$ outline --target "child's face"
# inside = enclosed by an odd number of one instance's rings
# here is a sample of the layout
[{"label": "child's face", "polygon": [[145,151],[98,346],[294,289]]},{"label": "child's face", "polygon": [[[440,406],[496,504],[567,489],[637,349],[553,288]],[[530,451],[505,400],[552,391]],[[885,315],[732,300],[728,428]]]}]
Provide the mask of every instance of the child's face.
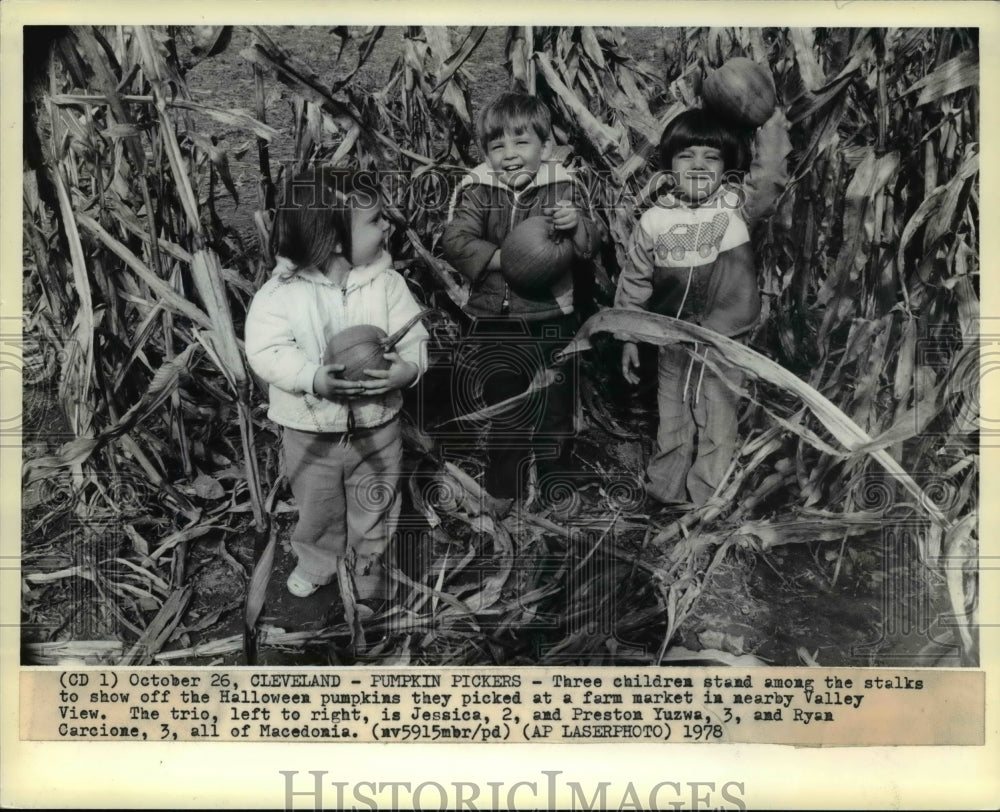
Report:
[{"label": "child's face", "polygon": [[365,265],[376,259],[384,249],[389,225],[383,214],[381,202],[369,199],[363,200],[355,196],[350,199],[352,203],[351,216],[351,264],[355,266]]},{"label": "child's face", "polygon": [[672,158],[671,169],[677,180],[675,191],[692,202],[698,202],[711,196],[723,182],[724,164],[721,151],[713,147],[693,145],[678,151]]},{"label": "child's face", "polygon": [[551,151],[551,139],[542,140],[533,129],[529,128],[523,132],[515,133],[507,131],[486,143],[486,159],[497,178],[512,188],[520,189],[528,185],[535,177],[542,162],[548,158]]}]

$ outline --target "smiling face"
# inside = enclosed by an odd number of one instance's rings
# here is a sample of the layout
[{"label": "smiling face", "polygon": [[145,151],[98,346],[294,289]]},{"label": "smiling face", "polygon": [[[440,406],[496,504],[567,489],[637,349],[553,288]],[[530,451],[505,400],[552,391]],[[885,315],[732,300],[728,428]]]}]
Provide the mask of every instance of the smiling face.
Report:
[{"label": "smiling face", "polygon": [[675,192],[691,202],[699,202],[708,198],[717,190],[722,182],[725,168],[721,150],[710,146],[691,145],[676,152],[671,160],[671,169],[676,179]]},{"label": "smiling face", "polygon": [[529,127],[522,132],[516,133],[505,130],[502,134],[488,140],[485,145],[487,161],[498,179],[513,189],[521,189],[528,185],[535,177],[542,162],[548,158],[551,151],[551,140],[547,139],[543,141],[534,130]]},{"label": "smiling face", "polygon": [[358,195],[351,195],[351,254],[350,261],[353,266],[362,266],[370,263],[378,257],[385,247],[389,224],[383,213],[381,202],[369,197],[363,200]]}]

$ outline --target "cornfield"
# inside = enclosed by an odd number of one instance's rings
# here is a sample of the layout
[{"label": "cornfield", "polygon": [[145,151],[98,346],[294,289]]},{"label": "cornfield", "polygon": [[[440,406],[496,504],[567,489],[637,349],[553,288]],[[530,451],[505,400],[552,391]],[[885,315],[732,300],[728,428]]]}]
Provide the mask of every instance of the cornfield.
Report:
[{"label": "cornfield", "polygon": [[[656,58],[634,52],[635,32],[613,27],[334,28],[324,33],[336,58],[320,72],[293,46],[291,29],[121,26],[26,30],[24,194],[24,339],[23,592],[26,663],[72,658],[119,664],[232,662],[234,657],[423,664],[767,662],[760,649],[717,627],[696,631],[698,618],[724,605],[718,592],[758,565],[819,603],[851,582],[880,587],[863,623],[888,635],[886,618],[923,590],[926,639],[895,664],[978,663],[976,616],[978,581],[979,56],[975,29],[684,28],[644,31]],[[499,86],[480,77],[485,64],[511,88],[538,95],[552,108],[559,158],[578,174],[609,234],[595,286],[596,311],[566,351],[582,365],[581,476],[568,483],[564,510],[500,519],[479,485],[476,457],[449,454],[439,435],[458,416],[418,391],[407,400],[407,514],[399,540],[401,600],[382,614],[362,619],[348,600],[295,631],[272,623],[266,586],[295,510],[280,473],[278,429],[265,418],[266,389],[248,373],[240,337],[247,306],[275,263],[270,235],[280,177],[316,163],[380,170],[392,226],[389,249],[420,302],[442,314],[432,323],[432,355],[446,358],[456,342],[469,289],[438,250],[450,192],[477,158],[473,117]],[[651,196],[655,144],[669,119],[697,103],[704,72],[735,56],[747,56],[771,70],[786,124],[766,124],[757,158],[778,169],[755,178],[777,198],[753,233],[764,312],[747,348],[677,321],[608,310],[629,234]],[[643,513],[641,469],[654,414],[648,381],[635,396],[622,394],[612,331],[649,343],[707,341],[749,375],[740,451],[707,507],[664,517]],[[194,76],[224,58],[246,77],[245,109],[229,109],[196,92]],[[842,664],[813,651],[808,633],[798,634],[800,664]],[[449,381],[444,365],[429,372],[424,389]],[[853,663],[881,663],[878,645]],[[913,577],[894,580],[890,564]]]}]

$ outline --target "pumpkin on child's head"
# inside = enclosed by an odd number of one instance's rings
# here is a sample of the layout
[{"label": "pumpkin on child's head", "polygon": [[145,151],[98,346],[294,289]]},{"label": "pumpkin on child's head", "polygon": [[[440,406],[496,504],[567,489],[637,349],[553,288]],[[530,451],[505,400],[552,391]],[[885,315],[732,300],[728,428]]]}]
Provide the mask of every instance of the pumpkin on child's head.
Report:
[{"label": "pumpkin on child's head", "polygon": [[385,370],[389,368],[390,362],[382,356],[386,351],[384,343],[387,336],[385,331],[373,325],[356,325],[345,329],[334,335],[328,343],[324,357],[324,364],[343,364],[345,368],[341,375],[345,380],[357,381],[369,377],[363,373],[365,369]]},{"label": "pumpkin on child's head", "polygon": [[500,257],[502,274],[510,286],[515,292],[529,297],[548,293],[553,285],[570,272],[574,257],[573,243],[570,238],[553,229],[548,218],[540,215],[526,219],[514,228],[502,243]]},{"label": "pumpkin on child's head", "polygon": [[734,122],[755,127],[760,126],[770,118],[776,107],[776,90],[770,70],[765,66],[744,57],[736,57],[728,60],[717,69],[709,73],[702,84],[702,97],[707,108]]}]

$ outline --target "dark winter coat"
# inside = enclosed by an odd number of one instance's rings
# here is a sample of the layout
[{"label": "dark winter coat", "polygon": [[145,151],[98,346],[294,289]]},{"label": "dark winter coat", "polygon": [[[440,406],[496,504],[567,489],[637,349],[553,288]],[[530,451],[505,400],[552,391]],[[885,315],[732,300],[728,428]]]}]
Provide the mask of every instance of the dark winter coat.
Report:
[{"label": "dark winter coat", "polygon": [[[484,163],[469,172],[456,191],[442,241],[444,257],[471,282],[470,297],[465,309],[473,317],[507,316],[519,317],[532,321],[552,318],[574,312],[574,287],[587,282],[581,277],[592,271],[591,259],[603,240],[603,229],[592,215],[585,190],[562,165],[543,162],[533,182],[516,191],[494,177],[488,165]],[[580,212],[581,245],[587,246],[578,256],[580,261],[571,276],[556,283],[551,290],[534,298],[523,296],[510,289],[499,270],[486,270],[491,258],[514,227],[530,217],[543,215],[545,209],[554,207],[558,200],[571,200]]]}]

